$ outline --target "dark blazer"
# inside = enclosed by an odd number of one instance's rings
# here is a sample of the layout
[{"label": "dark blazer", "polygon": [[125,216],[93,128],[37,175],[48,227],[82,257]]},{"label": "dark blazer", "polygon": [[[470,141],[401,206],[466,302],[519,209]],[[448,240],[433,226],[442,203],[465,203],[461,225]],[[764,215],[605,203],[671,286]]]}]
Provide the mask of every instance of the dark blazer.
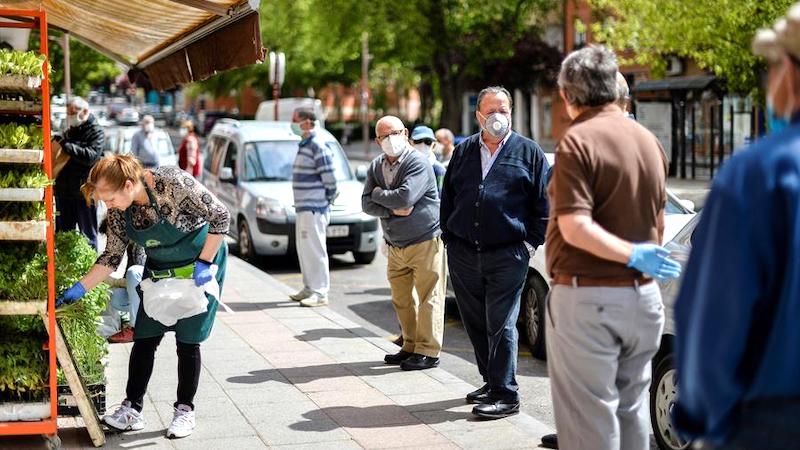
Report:
[{"label": "dark blazer", "polygon": [[457,240],[479,251],[527,242],[535,248],[544,242],[549,210],[546,188],[548,179],[549,165],[542,150],[536,142],[512,132],[484,180],[482,176],[479,134],[472,135],[456,147],[446,173],[442,190],[440,221],[445,243]]}]

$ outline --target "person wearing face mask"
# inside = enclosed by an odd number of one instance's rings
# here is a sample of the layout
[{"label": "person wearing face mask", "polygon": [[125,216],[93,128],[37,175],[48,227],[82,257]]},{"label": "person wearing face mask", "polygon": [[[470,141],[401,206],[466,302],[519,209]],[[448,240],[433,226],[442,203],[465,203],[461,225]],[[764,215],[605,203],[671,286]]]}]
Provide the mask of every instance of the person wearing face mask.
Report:
[{"label": "person wearing face mask", "polygon": [[412,146],[425,157],[429,161],[433,168],[436,180],[437,188],[440,192],[445,172],[445,167],[436,159],[433,150],[437,143],[432,129],[424,125],[418,125],[412,130],[411,137]]},{"label": "person wearing face mask", "polygon": [[199,139],[196,134],[194,125],[190,120],[186,120],[181,123],[179,131],[182,139],[178,152],[179,158],[179,167],[189,173],[197,179],[200,177],[202,165]]},{"label": "person wearing face mask", "polygon": [[312,307],[327,305],[330,280],[326,239],[326,232],[330,217],[330,207],[338,196],[337,180],[334,169],[333,150],[336,144],[326,140],[315,131],[316,114],[312,108],[302,107],[294,111],[291,127],[292,131],[301,138],[298,150],[293,166],[293,189],[296,214],[296,247],[304,285],[303,289],[289,297],[293,300],[299,302],[301,306]]},{"label": "person wearing face mask", "polygon": [[54,191],[56,203],[56,231],[69,231],[77,228],[96,247],[98,224],[95,206],[86,203],[80,191],[81,185],[85,182],[92,167],[103,156],[104,132],[89,109],[88,103],[80,97],[72,97],[67,107],[67,121],[68,127],[62,136],[53,138],[70,158],[55,180]]},{"label": "person wearing face mask", "polygon": [[455,138],[452,131],[446,128],[440,128],[435,132],[435,136],[438,142],[442,147],[440,161],[445,168],[446,169],[452,156],[452,153],[454,149],[454,142]]},{"label": "person wearing face mask", "polygon": [[[384,153],[372,161],[369,167],[362,196],[362,208],[365,213],[380,218],[388,248],[387,276],[392,292],[392,302],[401,326],[403,341],[401,351],[384,357],[385,364],[398,365],[404,370],[423,370],[438,366],[444,330],[444,301],[445,297],[444,248],[440,237],[439,218],[440,201],[433,170],[428,158],[409,144],[407,130],[400,119],[394,116],[385,116],[376,123],[376,142]],[[417,300],[412,293],[415,289]]]},{"label": "person wearing face mask", "polygon": [[154,117],[150,115],[145,115],[141,122],[141,129],[133,135],[131,143],[131,154],[140,160],[145,168],[152,169],[160,166],[160,160],[157,149],[157,137],[155,133],[155,128]]},{"label": "person wearing face mask", "polygon": [[796,325],[800,304],[800,161],[800,3],[796,3],[772,28],[758,30],[753,43],[754,53],[766,59],[768,66],[765,90],[769,113],[769,133],[725,162],[715,179],[692,240],[693,246],[675,307],[677,384],[679,389],[677,402],[672,410],[674,423],[683,437],[702,440],[706,448],[783,450],[798,448],[797,419],[800,415],[800,328]]},{"label": "person wearing face mask", "polygon": [[473,346],[479,370],[485,384],[479,389],[466,395],[466,402],[476,404],[472,414],[485,418],[501,418],[519,413],[520,401],[515,375],[517,359],[518,337],[516,325],[520,307],[520,299],[528,268],[529,257],[544,240],[548,209],[546,183],[549,166],[542,150],[536,142],[521,136],[511,130],[511,96],[504,87],[487,87],[478,94],[476,117],[482,131],[467,138],[456,147],[444,178],[440,222],[447,249],[447,259],[461,317]]}]

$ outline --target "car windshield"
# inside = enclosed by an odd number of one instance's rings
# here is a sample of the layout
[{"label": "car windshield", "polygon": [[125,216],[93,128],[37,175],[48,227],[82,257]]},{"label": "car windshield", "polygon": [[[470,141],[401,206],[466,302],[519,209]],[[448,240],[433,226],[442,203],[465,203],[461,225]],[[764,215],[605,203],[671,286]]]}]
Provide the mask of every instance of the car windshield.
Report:
[{"label": "car windshield", "polygon": [[[291,181],[293,164],[298,150],[298,144],[294,141],[263,141],[246,144],[244,148],[244,181]],[[352,175],[347,160],[341,148],[337,143],[329,142],[328,144],[333,154],[334,173],[337,181],[352,180]]]},{"label": "car windshield", "polygon": [[690,214],[693,212],[689,210],[679,202],[678,198],[668,193],[665,211],[665,215],[680,214]]}]

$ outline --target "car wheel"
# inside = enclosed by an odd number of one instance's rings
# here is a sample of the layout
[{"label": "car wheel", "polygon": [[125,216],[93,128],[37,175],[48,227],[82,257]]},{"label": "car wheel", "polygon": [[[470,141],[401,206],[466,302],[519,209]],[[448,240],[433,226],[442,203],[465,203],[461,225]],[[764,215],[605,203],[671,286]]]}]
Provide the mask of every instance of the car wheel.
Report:
[{"label": "car wheel", "polygon": [[677,373],[674,366],[673,355],[670,354],[660,360],[657,365],[655,370],[650,393],[650,412],[653,431],[659,450],[681,450],[689,447],[690,443],[679,436],[671,420],[671,412],[677,397]]},{"label": "car wheel", "polygon": [[244,219],[239,223],[238,232],[238,252],[241,259],[251,263],[255,263],[257,258],[248,225]]},{"label": "car wheel", "polygon": [[524,300],[525,316],[525,327],[531,352],[534,357],[541,360],[546,360],[545,329],[545,321],[544,323],[546,303],[545,300],[548,290],[545,283],[534,273],[529,273],[525,285],[522,296]]},{"label": "car wheel", "polygon": [[369,264],[373,262],[376,256],[377,251],[373,251],[371,252],[353,252],[354,258],[356,264],[364,265]]}]

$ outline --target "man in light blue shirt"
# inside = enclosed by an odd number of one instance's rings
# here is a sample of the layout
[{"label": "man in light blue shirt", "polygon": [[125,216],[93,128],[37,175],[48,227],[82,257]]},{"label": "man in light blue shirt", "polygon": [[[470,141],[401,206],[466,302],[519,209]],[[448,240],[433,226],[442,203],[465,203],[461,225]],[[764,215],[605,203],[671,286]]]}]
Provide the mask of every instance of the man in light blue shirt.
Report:
[{"label": "man in light blue shirt", "polygon": [[154,117],[150,115],[145,115],[141,123],[141,129],[134,134],[131,144],[131,154],[140,160],[140,161],[145,168],[156,168],[161,164],[157,150],[157,137],[155,133]]}]

